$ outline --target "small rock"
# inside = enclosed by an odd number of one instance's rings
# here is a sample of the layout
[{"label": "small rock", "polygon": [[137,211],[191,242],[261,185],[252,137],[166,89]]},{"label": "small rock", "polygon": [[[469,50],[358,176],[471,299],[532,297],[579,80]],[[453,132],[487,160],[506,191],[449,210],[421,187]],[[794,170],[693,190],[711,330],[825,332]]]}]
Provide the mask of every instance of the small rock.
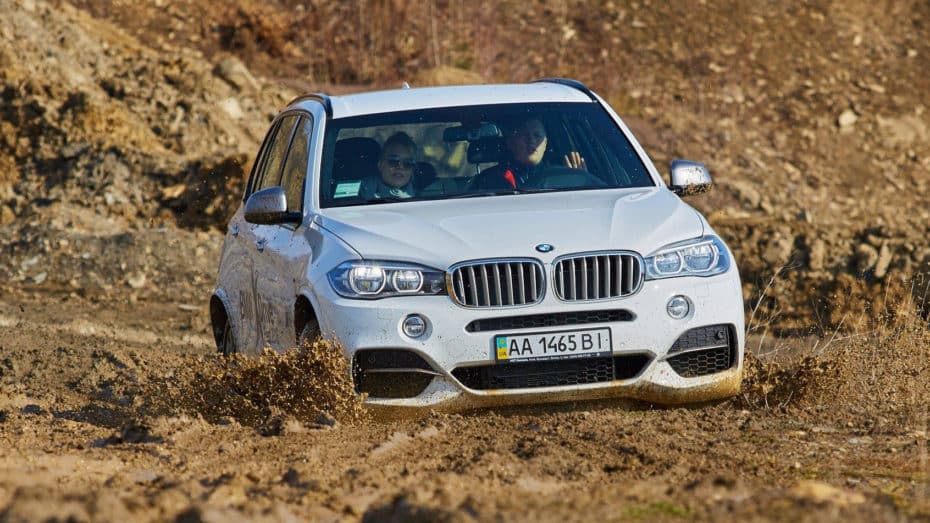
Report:
[{"label": "small rock", "polygon": [[881,279],[885,277],[893,258],[891,250],[887,244],[884,244],[879,251],[874,270],[875,277]]},{"label": "small rock", "polygon": [[140,289],[144,287],[147,281],[146,275],[140,272],[129,276],[126,281],[128,286],[133,289]]},{"label": "small rock", "polygon": [[16,218],[14,211],[9,207],[5,205],[0,205],[0,226],[6,225],[12,223]]},{"label": "small rock", "polygon": [[846,109],[838,116],[837,122],[838,126],[842,129],[850,128],[855,124],[859,117],[854,111],[850,109]]},{"label": "small rock", "polygon": [[826,253],[826,246],[824,241],[820,239],[816,239],[810,247],[809,256],[809,266],[811,270],[818,271],[824,269],[824,261]]},{"label": "small rock", "polygon": [[886,146],[891,147],[906,147],[916,142],[920,143],[926,141],[930,136],[930,130],[921,118],[915,115],[907,115],[897,118],[887,118],[877,117],[877,121],[880,133],[883,137]]},{"label": "small rock", "polygon": [[239,90],[252,90],[257,91],[259,88],[259,84],[246,65],[237,58],[229,56],[218,63],[214,69],[215,74]]},{"label": "small rock", "polygon": [[794,244],[794,238],[790,236],[778,236],[769,243],[768,247],[764,250],[762,255],[764,260],[772,267],[780,267],[786,265],[791,258]]},{"label": "small rock", "polygon": [[42,272],[33,277],[33,279],[34,283],[38,284],[42,284],[43,283],[47,280],[48,274],[47,272]]},{"label": "small rock", "polygon": [[207,500],[212,504],[228,507],[242,506],[248,501],[248,497],[246,493],[245,486],[237,482],[233,482],[220,485],[208,495]]},{"label": "small rock", "polygon": [[163,476],[151,470],[141,470],[143,471],[138,471],[131,475],[131,482],[138,484],[149,484],[157,482]]},{"label": "small rock", "polygon": [[27,415],[40,415],[44,413],[44,410],[39,405],[35,404],[27,404],[21,409],[21,413]]},{"label": "small rock", "polygon": [[220,108],[232,118],[238,120],[244,118],[245,115],[239,102],[236,98],[231,97],[223,100],[219,103]]},{"label": "small rock", "polygon": [[281,481],[286,484],[292,487],[300,487],[305,483],[301,481],[300,473],[296,469],[292,468],[288,468],[282,477]]},{"label": "small rock", "polygon": [[316,424],[324,426],[333,427],[337,426],[337,421],[326,412],[321,412],[314,420]]},{"label": "small rock", "polygon": [[70,159],[74,158],[78,156],[90,148],[89,144],[85,142],[80,142],[76,143],[70,143],[63,146],[61,150],[61,156],[65,159]]},{"label": "small rock", "polygon": [[863,503],[866,500],[862,494],[848,492],[819,481],[808,480],[804,480],[790,490],[790,494],[796,498],[802,500],[808,500],[817,503],[829,503],[840,506],[844,506]]},{"label": "small rock", "polygon": [[161,194],[162,199],[170,200],[179,198],[187,189],[187,185],[183,183],[177,184],[162,189]]},{"label": "small rock", "polygon": [[266,418],[263,422],[256,427],[257,432],[262,436],[266,437],[279,436],[283,435],[286,430],[286,421],[283,415],[277,414],[272,414]]},{"label": "small rock", "polygon": [[752,209],[759,207],[761,200],[761,196],[759,192],[747,182],[737,180],[730,183],[730,185],[734,190],[743,206]]},{"label": "small rock", "polygon": [[122,428],[118,433],[115,433],[103,441],[103,446],[118,444],[157,443],[162,441],[162,438],[152,435],[150,427],[140,423],[132,422]]}]

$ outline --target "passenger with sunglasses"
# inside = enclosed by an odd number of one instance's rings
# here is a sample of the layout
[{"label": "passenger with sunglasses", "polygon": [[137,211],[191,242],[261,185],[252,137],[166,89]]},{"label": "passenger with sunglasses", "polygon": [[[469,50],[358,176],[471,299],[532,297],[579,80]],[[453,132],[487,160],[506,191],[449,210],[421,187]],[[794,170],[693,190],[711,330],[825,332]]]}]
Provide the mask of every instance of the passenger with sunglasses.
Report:
[{"label": "passenger with sunglasses", "polygon": [[396,198],[403,199],[414,197],[413,176],[417,161],[417,146],[410,136],[402,132],[397,132],[389,137],[384,143],[378,163],[379,175],[370,177],[364,180],[360,189],[360,197],[367,199],[387,198],[392,199]]}]

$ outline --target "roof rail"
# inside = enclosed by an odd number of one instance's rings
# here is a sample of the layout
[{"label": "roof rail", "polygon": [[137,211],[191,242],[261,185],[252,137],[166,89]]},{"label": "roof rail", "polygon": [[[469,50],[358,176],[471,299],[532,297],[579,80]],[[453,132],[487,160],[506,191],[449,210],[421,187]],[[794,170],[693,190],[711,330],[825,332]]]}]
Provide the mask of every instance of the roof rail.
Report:
[{"label": "roof rail", "polygon": [[319,102],[324,108],[327,117],[332,118],[333,109],[332,108],[332,104],[329,96],[323,93],[309,93],[300,96],[290,101],[287,106],[303,101],[311,100]]},{"label": "roof rail", "polygon": [[590,97],[593,101],[597,101],[597,99],[593,92],[585,85],[580,81],[572,79],[555,77],[551,77],[545,78],[538,79],[530,83],[553,83],[563,85],[580,91]]}]

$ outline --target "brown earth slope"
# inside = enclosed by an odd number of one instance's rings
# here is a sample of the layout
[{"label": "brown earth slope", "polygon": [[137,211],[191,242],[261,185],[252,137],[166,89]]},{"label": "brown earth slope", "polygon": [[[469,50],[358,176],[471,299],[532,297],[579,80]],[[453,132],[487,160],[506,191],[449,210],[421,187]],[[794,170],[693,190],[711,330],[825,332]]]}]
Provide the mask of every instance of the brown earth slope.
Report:
[{"label": "brown earth slope", "polygon": [[[656,2],[501,1],[209,2],[198,0],[82,1],[0,0],[0,437],[0,521],[67,520],[365,520],[369,521],[642,520],[887,521],[929,518],[927,276],[930,271],[930,212],[926,203],[930,150],[930,4],[924,1]],[[306,90],[348,91],[411,82],[415,85],[469,81],[523,81],[544,76],[576,76],[611,101],[636,130],[661,170],[675,156],[704,161],[719,184],[711,194],[691,198],[734,249],[743,276],[752,354],[742,396],[719,404],[672,409],[622,402],[380,420],[359,419],[352,395],[313,393],[319,369],[287,355],[230,367],[215,358],[205,310],[226,218],[239,202],[244,176],[268,121],[291,96]],[[341,363],[324,358],[306,360],[337,371]],[[284,394],[295,381],[312,387]]]}]

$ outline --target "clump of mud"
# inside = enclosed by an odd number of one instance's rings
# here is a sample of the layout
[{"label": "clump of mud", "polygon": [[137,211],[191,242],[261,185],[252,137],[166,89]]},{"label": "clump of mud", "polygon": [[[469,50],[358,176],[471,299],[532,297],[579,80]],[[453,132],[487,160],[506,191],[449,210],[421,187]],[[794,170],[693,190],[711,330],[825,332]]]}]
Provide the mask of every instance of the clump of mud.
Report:
[{"label": "clump of mud", "polygon": [[275,434],[286,418],[303,423],[330,425],[335,421],[351,423],[365,419],[366,414],[361,398],[354,392],[349,363],[338,345],[319,339],[282,353],[266,350],[257,358],[238,356],[227,359],[219,356],[198,359],[196,364],[177,369],[174,375],[151,384],[149,411],[154,415],[186,414],[200,416],[212,423],[234,422],[258,428],[264,433]]}]

